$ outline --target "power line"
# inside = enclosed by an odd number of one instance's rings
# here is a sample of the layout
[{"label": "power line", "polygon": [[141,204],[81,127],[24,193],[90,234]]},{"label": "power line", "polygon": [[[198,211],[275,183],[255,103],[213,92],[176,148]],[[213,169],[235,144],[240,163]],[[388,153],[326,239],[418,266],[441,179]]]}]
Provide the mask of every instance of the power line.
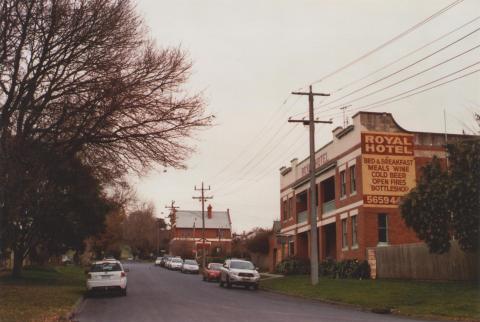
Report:
[{"label": "power line", "polygon": [[[267,175],[269,174],[268,170],[271,169],[271,165],[267,163],[267,167],[264,167],[254,174],[252,179],[246,179],[242,181],[240,180],[235,183],[235,184],[223,191],[219,194],[216,195],[218,196],[225,196],[229,195],[245,185],[246,184],[251,183],[258,182],[262,179]],[[288,149],[285,151],[280,151],[282,155],[289,153],[296,145],[300,139],[304,137],[304,133],[302,132],[293,140],[292,144],[290,144]],[[276,156],[275,159],[279,159]],[[256,177],[260,175],[258,178]]]},{"label": "power line", "polygon": [[440,40],[445,38],[459,30],[467,26],[480,19],[480,16],[477,17],[448,32],[412,51],[411,51],[397,59],[373,71],[368,74],[346,84],[340,87],[336,90],[331,93],[336,93],[345,89],[372,76],[381,71],[408,57],[435,43]]},{"label": "power line", "polygon": [[[218,188],[222,187],[230,183],[236,179],[234,178],[242,177],[246,173],[254,169],[267,157],[277,148],[278,144],[270,144],[273,139],[275,139],[276,135],[271,137],[271,138],[251,159],[238,171],[238,175],[226,180],[222,183],[218,184]],[[292,132],[293,132],[294,128],[290,128],[283,136],[281,136],[278,141],[281,142],[285,138]],[[259,160],[260,153],[265,151],[268,146],[272,146]],[[248,166],[255,160],[257,161],[256,165],[253,165],[253,168]],[[276,134],[279,132],[278,130]]]},{"label": "power line", "polygon": [[[401,96],[409,93],[437,82],[459,73],[476,65],[480,64],[480,60],[475,63],[454,72],[448,74],[419,86],[396,95],[365,105],[352,109],[352,111],[367,110],[372,109],[377,107],[395,102],[417,95],[438,87],[477,73],[480,69],[468,73],[455,78],[433,86],[406,96],[402,97]],[[340,115],[340,113],[336,113],[332,114],[327,115],[332,116]]]},{"label": "power line", "polygon": [[[480,27],[479,27],[458,39],[444,46],[430,54],[427,55],[404,67],[376,80],[353,91],[352,91],[345,95],[327,103],[320,106],[319,107],[327,106],[336,102],[352,95],[360,91],[378,83],[391,77],[404,71],[421,62],[454,45],[472,35],[480,30]],[[478,46],[463,53],[464,54],[472,50],[477,48]],[[343,104],[347,104],[354,101],[350,101]],[[459,56],[456,56],[451,59],[457,58]],[[446,62],[450,60],[444,61]]]},{"label": "power line", "polygon": [[344,104],[350,104],[383,91],[420,75],[449,62],[470,52],[480,47],[480,44],[460,53],[454,56],[434,65],[400,80],[389,85],[385,86],[381,88],[353,99],[349,101],[345,102],[341,105],[332,107],[324,110],[326,111],[336,109],[340,107]]},{"label": "power line", "polygon": [[364,54],[358,58],[335,70],[326,75],[319,79],[311,83],[311,85],[317,84],[344,70],[360,61],[400,39],[432,20],[464,1],[465,0],[456,0],[447,6],[436,12],[413,26],[399,34],[393,38],[378,46]]},{"label": "power line", "polygon": [[[272,127],[269,128],[265,126],[255,135],[249,143],[245,145],[243,149],[229,162],[216,174],[212,178],[213,182],[217,178],[229,168],[234,164],[239,161],[244,154],[249,150],[252,150],[252,143],[257,143],[261,141],[261,138],[259,141],[258,138],[266,131],[270,130]],[[286,104],[290,97],[289,95],[284,101],[277,109],[272,115],[272,116],[279,112],[284,105]],[[295,105],[298,100],[298,97],[289,108],[288,107],[285,112],[279,116],[281,117],[287,114],[290,110]],[[270,117],[266,124],[267,125],[270,123],[275,124],[274,120],[275,118]],[[274,137],[281,130],[282,126],[281,124],[273,136]],[[264,138],[269,136],[263,136]],[[271,136],[270,140],[273,138]]]}]

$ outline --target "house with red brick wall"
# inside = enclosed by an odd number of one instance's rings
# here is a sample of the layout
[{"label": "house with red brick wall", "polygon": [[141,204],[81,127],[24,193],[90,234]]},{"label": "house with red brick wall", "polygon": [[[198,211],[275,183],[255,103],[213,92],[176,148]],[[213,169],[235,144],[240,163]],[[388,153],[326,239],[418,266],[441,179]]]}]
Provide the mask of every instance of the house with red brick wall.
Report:
[{"label": "house with red brick wall", "polygon": [[[366,259],[366,249],[372,247],[406,244],[420,242],[414,232],[405,225],[398,208],[400,199],[414,187],[421,174],[421,168],[435,156],[445,163],[446,158],[445,145],[447,139],[449,143],[472,136],[440,133],[412,132],[400,127],[390,113],[359,112],[353,116],[353,124],[345,127],[338,127],[332,131],[333,140],[316,151],[316,187],[315,192],[317,201],[316,206],[319,253],[320,260],[331,259],[337,260],[350,259]],[[291,160],[290,166],[280,168],[280,230],[278,236],[282,243],[276,245],[282,249],[275,255],[283,254],[283,257],[294,256],[308,259],[310,251],[310,203],[309,158],[302,161],[295,159]]]},{"label": "house with red brick wall", "polygon": [[[174,209],[170,215],[171,225],[171,231],[170,252],[174,255],[189,253],[196,255],[201,255],[202,248],[205,248],[207,256],[217,256],[226,254],[230,254],[232,237],[231,228],[232,223],[229,210],[225,211],[214,211],[210,204],[204,214],[205,225],[205,229],[202,229],[202,211],[182,210],[178,210]],[[189,247],[188,251],[184,249],[185,247]]]}]

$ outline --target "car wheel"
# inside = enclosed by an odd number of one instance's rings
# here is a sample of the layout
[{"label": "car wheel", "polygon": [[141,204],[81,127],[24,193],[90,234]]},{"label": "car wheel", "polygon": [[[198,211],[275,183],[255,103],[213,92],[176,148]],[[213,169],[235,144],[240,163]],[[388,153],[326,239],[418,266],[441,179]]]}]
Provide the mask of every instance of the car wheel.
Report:
[{"label": "car wheel", "polygon": [[203,281],[206,281],[207,280],[205,276],[203,276],[202,280],[203,278]]},{"label": "car wheel", "polygon": [[127,288],[125,288],[121,290],[121,294],[122,296],[126,296],[127,294]]},{"label": "car wheel", "polygon": [[224,283],[222,279],[220,277],[219,283],[220,287],[224,287]]},{"label": "car wheel", "polygon": [[230,281],[229,277],[228,276],[226,282],[227,288],[231,288],[232,286],[231,282]]}]

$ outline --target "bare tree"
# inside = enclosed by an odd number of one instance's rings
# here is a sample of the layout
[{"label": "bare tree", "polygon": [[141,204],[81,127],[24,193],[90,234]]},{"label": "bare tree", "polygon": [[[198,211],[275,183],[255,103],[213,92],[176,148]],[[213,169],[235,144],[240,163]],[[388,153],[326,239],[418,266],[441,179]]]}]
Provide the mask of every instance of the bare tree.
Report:
[{"label": "bare tree", "polygon": [[[180,168],[193,149],[184,139],[193,135],[193,131],[210,125],[211,117],[204,115],[204,105],[200,96],[188,94],[182,87],[188,79],[191,66],[184,51],[179,48],[157,49],[152,41],[148,39],[142,22],[136,14],[129,0],[3,0],[0,9],[0,213],[1,219],[0,240],[5,248],[4,230],[13,229],[12,219],[27,216],[21,207],[27,198],[26,191],[19,191],[21,198],[14,198],[7,186],[18,186],[22,180],[12,175],[12,155],[21,159],[22,146],[32,146],[37,142],[58,154],[75,155],[94,170],[103,180],[118,180],[128,169],[140,173],[156,163]],[[15,248],[16,241],[10,241],[9,247]]]}]

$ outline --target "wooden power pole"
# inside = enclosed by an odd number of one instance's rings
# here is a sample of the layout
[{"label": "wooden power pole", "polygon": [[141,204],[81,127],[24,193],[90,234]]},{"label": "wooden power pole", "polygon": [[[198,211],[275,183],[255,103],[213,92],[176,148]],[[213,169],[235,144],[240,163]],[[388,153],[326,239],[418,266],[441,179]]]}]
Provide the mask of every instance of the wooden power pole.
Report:
[{"label": "wooden power pole", "polygon": [[[332,121],[323,121],[315,120],[314,115],[314,96],[330,96],[330,94],[316,93],[312,93],[312,87],[310,84],[309,92],[292,92],[293,95],[308,95],[309,99],[309,120],[295,120],[289,119],[288,122],[299,122],[309,126],[310,159],[310,165],[309,169],[310,179],[310,241],[311,245],[310,249],[311,275],[311,281],[312,285],[318,284],[318,241],[320,236],[317,236],[317,217],[316,200],[315,167],[315,123],[327,123],[331,125]],[[321,227],[320,225],[319,234],[321,234]]]},{"label": "wooden power pole", "polygon": [[202,268],[206,268],[206,255],[205,248],[206,244],[205,231],[205,200],[211,199],[214,197],[212,196],[206,197],[205,194],[205,190],[210,190],[210,185],[208,188],[204,188],[204,184],[202,180],[201,189],[197,189],[195,185],[194,190],[197,191],[201,191],[201,196],[197,197],[191,197],[194,199],[198,199],[201,201],[202,205]]}]

